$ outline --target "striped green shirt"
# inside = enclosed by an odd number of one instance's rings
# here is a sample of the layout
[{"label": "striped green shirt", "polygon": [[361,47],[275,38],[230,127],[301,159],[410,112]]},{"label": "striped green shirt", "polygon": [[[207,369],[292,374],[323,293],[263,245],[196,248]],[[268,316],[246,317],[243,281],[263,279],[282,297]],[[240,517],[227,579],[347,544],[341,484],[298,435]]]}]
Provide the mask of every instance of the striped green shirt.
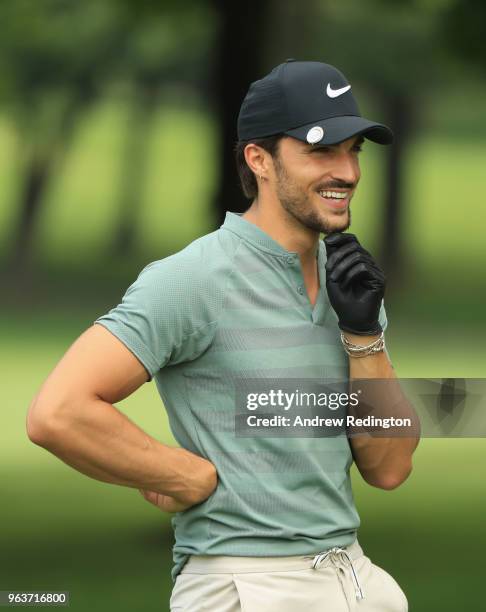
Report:
[{"label": "striped green shirt", "polygon": [[[127,290],[120,304],[96,320],[124,343],[143,364],[154,381],[166,409],[173,435],[181,446],[214,462],[218,473],[218,487],[208,499],[171,518],[175,535],[173,581],[190,555],[283,556],[315,553],[333,546],[347,546],[355,540],[360,521],[354,503],[349,472],[353,459],[346,435],[331,437],[239,436],[235,430],[235,390],[240,380],[263,379],[288,381],[346,379],[349,375],[348,359],[341,345],[337,316],[330,305],[325,286],[326,248],[320,239],[317,257],[321,287],[314,308],[308,299],[298,254],[285,249],[262,230],[236,213],[227,213],[224,224],[217,230],[198,239],[179,252],[147,265]],[[386,328],[386,314],[382,303],[379,322]]]}]

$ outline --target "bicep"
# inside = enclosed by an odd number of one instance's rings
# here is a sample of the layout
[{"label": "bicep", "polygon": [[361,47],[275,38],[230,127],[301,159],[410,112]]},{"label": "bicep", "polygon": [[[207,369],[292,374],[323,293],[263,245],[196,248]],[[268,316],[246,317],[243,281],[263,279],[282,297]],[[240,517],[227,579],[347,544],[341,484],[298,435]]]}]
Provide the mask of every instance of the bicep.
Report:
[{"label": "bicep", "polygon": [[45,407],[49,410],[61,405],[68,407],[73,400],[96,398],[112,403],[118,402],[129,396],[144,383],[150,379],[150,375],[135,355],[114,335],[100,324],[94,324],[76,339],[52,371],[40,389],[35,399],[34,403]]}]

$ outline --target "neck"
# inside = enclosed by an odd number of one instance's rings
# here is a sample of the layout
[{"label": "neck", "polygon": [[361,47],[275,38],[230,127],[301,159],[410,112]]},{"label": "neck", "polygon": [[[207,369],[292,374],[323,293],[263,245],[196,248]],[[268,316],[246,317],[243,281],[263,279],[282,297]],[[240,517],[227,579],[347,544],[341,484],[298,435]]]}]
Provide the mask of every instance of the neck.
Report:
[{"label": "neck", "polygon": [[280,203],[270,203],[264,206],[255,199],[251,206],[242,216],[248,221],[255,224],[277,242],[284,248],[289,251],[298,253],[303,269],[317,269],[316,264],[316,256],[318,251],[319,233],[304,226],[282,208]]}]

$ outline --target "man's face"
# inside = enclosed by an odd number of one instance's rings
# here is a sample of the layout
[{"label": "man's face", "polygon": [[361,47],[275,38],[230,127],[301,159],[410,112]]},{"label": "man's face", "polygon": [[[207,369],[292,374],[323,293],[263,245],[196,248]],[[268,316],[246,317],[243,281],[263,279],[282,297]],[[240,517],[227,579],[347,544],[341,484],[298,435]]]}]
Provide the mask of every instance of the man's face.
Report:
[{"label": "man's face", "polygon": [[276,178],[275,193],[283,208],[301,224],[313,230],[327,234],[337,231],[345,231],[351,224],[350,202],[360,178],[360,170],[358,156],[364,139],[359,135],[336,145],[323,146],[311,145],[290,137],[284,137],[279,143],[279,152],[273,160]]}]

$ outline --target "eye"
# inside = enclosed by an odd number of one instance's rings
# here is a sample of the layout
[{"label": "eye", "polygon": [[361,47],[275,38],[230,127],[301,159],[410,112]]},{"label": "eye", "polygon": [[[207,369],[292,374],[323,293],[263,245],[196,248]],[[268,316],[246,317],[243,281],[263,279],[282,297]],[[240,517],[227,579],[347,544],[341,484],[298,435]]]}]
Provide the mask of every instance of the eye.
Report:
[{"label": "eye", "polygon": [[358,153],[362,152],[363,148],[363,145],[361,144],[357,144],[353,146],[352,149],[354,152]]}]

